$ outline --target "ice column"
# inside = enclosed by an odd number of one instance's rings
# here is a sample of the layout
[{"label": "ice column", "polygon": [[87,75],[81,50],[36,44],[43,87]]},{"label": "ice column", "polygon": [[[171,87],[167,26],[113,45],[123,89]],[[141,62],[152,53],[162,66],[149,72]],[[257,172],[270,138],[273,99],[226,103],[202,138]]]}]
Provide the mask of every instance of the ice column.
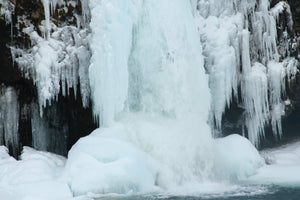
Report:
[{"label": "ice column", "polygon": [[8,147],[11,152],[14,156],[17,156],[19,152],[19,136],[18,132],[19,110],[19,105],[16,91],[11,87],[0,86],[0,144],[2,144]]}]

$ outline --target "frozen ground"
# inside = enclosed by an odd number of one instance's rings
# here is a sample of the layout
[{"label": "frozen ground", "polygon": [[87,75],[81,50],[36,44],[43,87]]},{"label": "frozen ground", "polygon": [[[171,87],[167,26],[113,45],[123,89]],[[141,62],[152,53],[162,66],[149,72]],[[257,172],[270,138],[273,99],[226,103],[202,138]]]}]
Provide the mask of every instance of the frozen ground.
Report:
[{"label": "frozen ground", "polygon": [[257,174],[249,178],[247,181],[248,182],[256,184],[274,184],[283,186],[287,186],[300,187],[300,173],[299,175],[300,167],[300,141],[299,141],[288,144],[272,149],[268,149],[261,152],[261,156],[266,160],[267,164],[259,169],[257,172]]}]

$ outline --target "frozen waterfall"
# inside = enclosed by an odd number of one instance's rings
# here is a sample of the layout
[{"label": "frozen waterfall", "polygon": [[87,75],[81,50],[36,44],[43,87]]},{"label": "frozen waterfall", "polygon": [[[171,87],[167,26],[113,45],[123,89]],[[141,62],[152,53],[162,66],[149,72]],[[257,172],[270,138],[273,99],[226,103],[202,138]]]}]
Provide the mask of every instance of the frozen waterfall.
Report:
[{"label": "frozen waterfall", "polygon": [[[69,186],[76,195],[83,194],[89,191],[97,193],[118,193],[155,191],[163,188],[168,190],[192,184],[199,185],[210,181],[231,177],[229,179],[244,178],[254,173],[257,167],[262,166],[262,161],[256,150],[246,139],[236,136],[226,140],[221,139],[215,142],[211,135],[211,130],[208,123],[211,100],[210,90],[208,86],[208,76],[205,71],[200,38],[192,4],[188,1],[177,0],[151,1],[131,1],[90,0],[92,37],[91,44],[92,55],[89,75],[94,112],[96,117],[100,122],[100,128],[96,130],[90,135],[79,140],[70,150],[66,168]],[[216,161],[224,155],[223,147],[229,144],[232,148],[231,152],[238,150],[239,143],[244,144],[240,150],[244,149],[247,158],[229,159],[222,172]],[[232,171],[231,166],[242,169],[239,171]],[[104,173],[96,175],[98,170]]]},{"label": "frozen waterfall", "polygon": [[[109,186],[103,188],[104,192],[128,191],[129,188],[136,191],[147,190],[156,181],[159,186],[168,187],[173,182],[177,184],[192,180],[199,181],[209,176],[213,164],[211,157],[213,156],[212,139],[207,121],[209,112],[210,96],[208,85],[208,78],[204,71],[202,53],[200,41],[192,14],[192,8],[188,1],[125,1],[121,3],[117,1],[90,1],[92,20],[90,24],[93,36],[91,43],[92,55],[89,73],[95,115],[99,118],[101,128],[86,138],[81,139],[72,149],[69,154],[70,186],[77,193],[85,193],[85,189],[77,186],[77,179],[86,182],[102,182],[109,179]],[[109,172],[98,177],[91,177],[88,173],[78,179],[76,167],[80,161],[76,158],[82,151],[97,159],[91,163],[92,167],[97,160],[100,166],[105,163],[103,170]],[[119,167],[136,167],[149,177],[145,180],[125,177],[117,170],[107,168],[115,162],[120,163]],[[99,151],[113,154],[106,162],[106,155],[94,154],[90,148],[100,148]],[[101,184],[94,188],[95,193],[101,188]],[[130,163],[124,164],[122,160],[128,158]],[[128,182],[124,186],[120,185],[120,181]],[[173,12],[164,12],[169,8]],[[132,174],[127,168],[126,173]],[[98,143],[103,144],[98,147]]]},{"label": "frozen waterfall", "polygon": [[[24,77],[34,81],[37,91],[37,102],[31,102],[31,124],[32,146],[38,149],[44,149],[51,137],[59,136],[46,134],[49,127],[42,123],[43,110],[54,101],[58,100],[58,96],[68,96],[71,89],[81,97],[82,107],[92,105],[95,121],[99,122],[99,127],[89,135],[78,140],[69,152],[67,160],[51,154],[37,152],[29,148],[25,148],[19,162],[8,156],[7,148],[0,148],[0,156],[8,161],[2,166],[8,174],[1,174],[4,186],[14,172],[10,170],[11,163],[22,163],[18,166],[37,164],[37,175],[33,172],[33,176],[38,183],[41,174],[45,174],[43,184],[52,186],[59,182],[67,196],[93,193],[102,194],[113,193],[124,194],[158,192],[191,193],[202,189],[206,185],[222,185],[246,179],[266,164],[256,149],[265,135],[265,127],[270,125],[276,139],[282,136],[281,118],[285,111],[286,99],[286,85],[295,79],[298,63],[295,58],[281,55],[277,45],[276,21],[282,9],[290,12],[288,4],[280,3],[270,10],[268,0],[80,0],[40,0],[44,11],[44,17],[37,28],[25,18],[19,17],[25,27],[21,30],[31,43],[29,48],[18,46],[11,46],[12,61],[17,64]],[[18,123],[14,123],[20,117],[17,91],[10,87],[0,86],[0,141],[8,147],[19,145]],[[244,128],[243,137],[235,134],[222,138],[221,128],[224,112],[231,106],[234,101],[243,111]],[[58,9],[65,12],[70,8],[76,10],[74,5],[81,6],[69,25],[55,21],[54,16]],[[11,12],[6,11],[3,15],[10,21]],[[7,9],[13,5],[5,4]],[[55,145],[67,146],[61,143]]]},{"label": "frozen waterfall", "polygon": [[[111,124],[120,113],[131,112],[163,113],[177,118],[191,112],[201,111],[203,117],[209,112],[210,125],[215,136],[222,136],[221,129],[223,116],[226,109],[230,107],[233,100],[244,112],[244,128],[243,133],[256,147],[264,137],[265,127],[270,124],[277,139],[282,136],[281,119],[285,109],[285,80],[292,81],[297,71],[297,61],[293,58],[284,58],[277,49],[276,19],[283,10],[291,11],[287,3],[280,3],[270,10],[268,0],[256,1],[240,1],[192,0],[183,4],[189,4],[190,19],[194,24],[189,27],[180,25],[184,18],[180,15],[169,16],[168,11],[176,10],[172,5],[169,9],[162,7],[158,11],[137,1],[119,2],[85,1],[81,3],[82,16],[76,16],[77,26],[69,26],[57,27],[51,17],[57,7],[67,8],[63,0],[43,0],[45,19],[41,25],[42,37],[30,25],[22,31],[30,37],[33,46],[29,50],[11,47],[13,58],[26,77],[33,78],[37,87],[41,116],[44,108],[56,99],[61,89],[64,96],[69,94],[69,88],[76,90],[79,83],[84,108],[92,98],[94,117],[104,126]],[[198,90],[204,91],[206,75],[198,76],[194,66],[198,66],[199,70],[203,70],[203,62],[209,81],[209,90],[202,94]],[[150,15],[155,12],[161,15],[161,20]],[[183,33],[193,27],[198,32]],[[289,26],[293,25],[290,17]],[[152,2],[154,8],[157,2]],[[140,39],[146,34],[147,38]]]}]

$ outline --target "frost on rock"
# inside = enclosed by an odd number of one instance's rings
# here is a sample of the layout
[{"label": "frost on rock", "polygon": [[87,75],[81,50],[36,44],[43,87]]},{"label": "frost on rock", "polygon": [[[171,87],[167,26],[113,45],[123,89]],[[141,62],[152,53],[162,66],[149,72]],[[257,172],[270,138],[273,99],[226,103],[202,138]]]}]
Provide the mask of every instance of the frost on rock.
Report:
[{"label": "frost on rock", "polygon": [[14,5],[13,3],[7,0],[0,0],[0,17],[4,17],[6,21],[7,24],[12,23],[12,14],[14,11],[15,6]]},{"label": "frost on rock", "polygon": [[[27,49],[23,49],[16,47],[11,47],[13,59],[18,65],[20,69],[27,78],[33,78],[38,90],[38,97],[40,108],[40,113],[42,116],[43,107],[46,107],[47,104],[51,104],[51,101],[56,98],[61,90],[63,95],[68,95],[70,87],[74,89],[75,98],[77,93],[77,85],[80,85],[80,91],[82,98],[82,102],[84,107],[88,106],[89,102],[89,96],[90,92],[89,85],[88,70],[90,55],[88,40],[89,31],[83,23],[82,25],[83,19],[77,16],[77,26],[64,24],[60,27],[53,22],[51,16],[58,7],[62,7],[63,9],[67,9],[65,1],[61,0],[41,0],[44,7],[45,18],[38,27],[42,34],[41,36],[36,28],[27,20],[23,20],[27,27],[22,30],[24,34],[28,35],[31,41],[31,48]],[[67,5],[76,5],[76,1],[69,1]]]},{"label": "frost on rock", "polygon": [[[205,0],[199,0],[194,4],[196,7],[194,14],[197,22],[201,40],[203,44],[203,53],[205,56],[205,68],[209,75],[209,82],[212,95],[211,110],[212,124],[218,134],[220,130],[225,109],[229,107],[234,98],[245,111],[245,115],[246,132],[252,143],[259,145],[259,141],[264,135],[264,128],[270,121],[275,135],[281,135],[281,112],[284,111],[284,104],[282,103],[284,95],[285,79],[291,81],[295,75],[297,63],[295,59],[288,58],[284,61],[280,61],[280,56],[278,51],[276,42],[277,38],[276,21],[280,12],[283,10],[290,12],[289,7],[287,3],[281,2],[270,11],[268,0],[256,1],[249,0],[243,1],[231,0],[227,1]],[[242,99],[238,99],[239,91],[241,91]],[[273,66],[282,66],[276,68]]]},{"label": "frost on rock", "polygon": [[284,12],[287,12],[288,16],[287,14],[288,20],[288,28],[292,30],[293,28],[293,24],[292,13],[290,7],[290,6],[287,2],[281,1],[275,5],[270,11],[270,15],[271,13],[275,18],[277,22],[279,19],[279,15]]}]

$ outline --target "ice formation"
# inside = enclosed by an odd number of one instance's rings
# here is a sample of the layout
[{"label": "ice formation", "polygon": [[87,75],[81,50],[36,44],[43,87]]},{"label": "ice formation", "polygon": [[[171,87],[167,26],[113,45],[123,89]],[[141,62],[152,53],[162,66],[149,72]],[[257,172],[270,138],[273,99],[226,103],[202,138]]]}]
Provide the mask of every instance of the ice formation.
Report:
[{"label": "ice formation", "polygon": [[[269,11],[269,0],[255,1],[228,1],[200,0],[195,3],[198,9],[194,11],[198,25],[205,56],[205,67],[209,75],[209,83],[212,95],[212,103],[211,107],[212,115],[212,120],[217,130],[220,129],[223,115],[226,108],[230,106],[232,99],[235,98],[245,110],[246,132],[251,142],[258,146],[260,141],[264,136],[264,129],[266,124],[270,121],[275,135],[281,135],[281,117],[284,107],[282,100],[284,96],[285,79],[290,80],[295,74],[297,65],[296,60],[288,58],[282,62],[278,60],[280,56],[277,50],[276,39],[277,35],[276,30],[276,20],[280,12],[285,8],[289,9],[288,4],[281,2]],[[241,92],[242,100],[238,99],[238,88],[241,88]],[[291,63],[293,70],[288,69],[287,64],[291,67]],[[291,71],[292,75],[286,72]],[[267,96],[271,96],[270,100]]]},{"label": "ice formation", "polygon": [[[67,9],[65,0],[42,0],[44,8],[45,18],[40,27],[42,37],[30,24],[22,31],[30,36],[33,47],[27,50],[11,47],[13,58],[26,76],[33,78],[38,89],[38,96],[41,114],[45,106],[55,99],[61,90],[63,95],[67,95],[70,88],[74,88],[75,96],[78,83],[84,106],[88,105],[90,96],[93,102],[93,111],[101,126],[108,125],[113,122],[116,115],[124,110],[149,110],[159,109],[169,115],[176,115],[176,109],[185,107],[178,104],[185,102],[184,79],[179,87],[174,87],[176,80],[166,79],[167,85],[154,79],[149,74],[155,70],[159,72],[174,73],[174,77],[178,76],[180,68],[176,73],[169,70],[172,65],[181,65],[174,63],[175,57],[185,52],[173,50],[170,43],[172,35],[163,32],[161,37],[169,48],[165,47],[161,50],[157,47],[145,49],[149,56],[139,60],[140,52],[136,50],[135,45],[149,45],[151,38],[139,42],[138,35],[144,31],[144,35],[153,30],[142,29],[141,21],[147,19],[141,13],[138,2],[124,2],[119,6],[125,9],[120,9],[115,6],[115,2],[81,1],[82,15],[77,17],[77,27],[72,25],[59,27],[52,22],[51,15],[58,8]],[[255,1],[237,1],[191,0],[193,18],[198,26],[198,37],[203,45],[204,66],[209,76],[209,85],[212,97],[210,120],[214,132],[220,131],[224,112],[230,106],[233,99],[245,110],[245,129],[244,133],[257,147],[264,136],[265,126],[270,123],[275,135],[280,137],[282,133],[281,126],[281,114],[284,110],[284,90],[285,80],[291,81],[295,75],[297,62],[290,57],[281,62],[279,53],[286,52],[287,48],[277,51],[276,36],[276,21],[281,12],[290,12],[289,4],[282,2],[278,3],[275,7],[269,10],[269,0]],[[177,94],[182,93],[181,98],[174,97],[168,90],[177,90]],[[281,78],[277,80],[274,76],[279,77],[273,72],[282,70]],[[103,91],[90,93],[90,86],[93,91]],[[67,4],[77,4],[73,0]],[[151,95],[155,89],[159,93]],[[159,43],[156,38],[151,42]],[[288,26],[292,26],[291,18]],[[153,70],[154,65],[160,66]],[[94,34],[89,34],[91,28]],[[156,23],[163,23],[162,19]],[[154,30],[157,25],[152,25]],[[154,89],[149,87],[158,87]]]},{"label": "ice formation", "polygon": [[[44,107],[57,97],[61,89],[63,95],[67,95],[71,87],[75,90],[75,96],[77,93],[77,85],[80,84],[80,91],[82,98],[83,106],[86,107],[89,103],[90,94],[88,72],[90,54],[88,42],[88,29],[87,29],[83,19],[77,16],[77,26],[72,25],[59,27],[54,24],[51,19],[51,14],[55,11],[57,7],[62,7],[66,9],[64,0],[41,0],[44,7],[45,19],[40,27],[39,27],[43,34],[39,36],[38,32],[30,22],[23,20],[27,27],[22,31],[30,37],[32,47],[28,49],[24,49],[13,47],[11,47],[13,59],[18,65],[21,70],[28,78],[32,77],[34,80],[38,90],[38,97],[41,116]],[[68,4],[77,4],[73,1],[69,1]]]},{"label": "ice formation", "polygon": [[[118,140],[131,143],[143,152],[154,158],[155,162],[162,163],[159,167],[159,174],[155,173],[159,178],[152,178],[146,180],[157,180],[160,186],[168,186],[173,178],[176,183],[205,178],[208,174],[211,161],[205,153],[207,151],[212,151],[212,139],[210,135],[210,129],[206,122],[209,111],[210,96],[201,53],[201,46],[193,19],[189,2],[185,1],[163,1],[157,2],[151,1],[141,2],[127,1],[120,4],[118,1],[101,1],[95,0],[90,2],[92,20],[91,27],[94,36],[91,42],[92,56],[91,65],[89,70],[95,115],[99,117],[102,127],[98,132],[99,142],[106,140],[100,136],[104,130],[115,148]],[[119,161],[118,157],[111,161],[103,161],[99,154],[95,155],[85,151],[82,143],[89,139],[82,139],[79,144],[74,146],[71,151],[70,163],[78,163],[78,154],[92,157],[96,165],[100,166],[105,162],[123,162],[123,154]],[[88,192],[76,189],[78,170],[81,171],[77,164],[71,165],[69,171],[77,170],[73,174],[69,173],[71,186],[77,193]],[[97,192],[103,191],[119,192],[111,189],[112,184],[108,184],[107,189],[102,189],[101,184],[97,187],[94,183]],[[138,181],[138,186],[129,183],[127,190],[142,190],[141,186]],[[171,4],[173,12],[164,12]],[[110,152],[104,146],[102,152]],[[188,157],[191,158],[185,163],[181,162]],[[118,170],[110,172],[117,176]],[[202,167],[197,168],[198,163],[202,163]],[[191,146],[184,151],[184,146]],[[115,125],[120,127],[115,131]],[[125,154],[125,159],[131,155]],[[94,181],[97,177],[91,177]],[[74,157],[73,152],[77,152]],[[137,159],[134,163],[139,163]],[[153,181],[150,185],[154,185]]]}]

